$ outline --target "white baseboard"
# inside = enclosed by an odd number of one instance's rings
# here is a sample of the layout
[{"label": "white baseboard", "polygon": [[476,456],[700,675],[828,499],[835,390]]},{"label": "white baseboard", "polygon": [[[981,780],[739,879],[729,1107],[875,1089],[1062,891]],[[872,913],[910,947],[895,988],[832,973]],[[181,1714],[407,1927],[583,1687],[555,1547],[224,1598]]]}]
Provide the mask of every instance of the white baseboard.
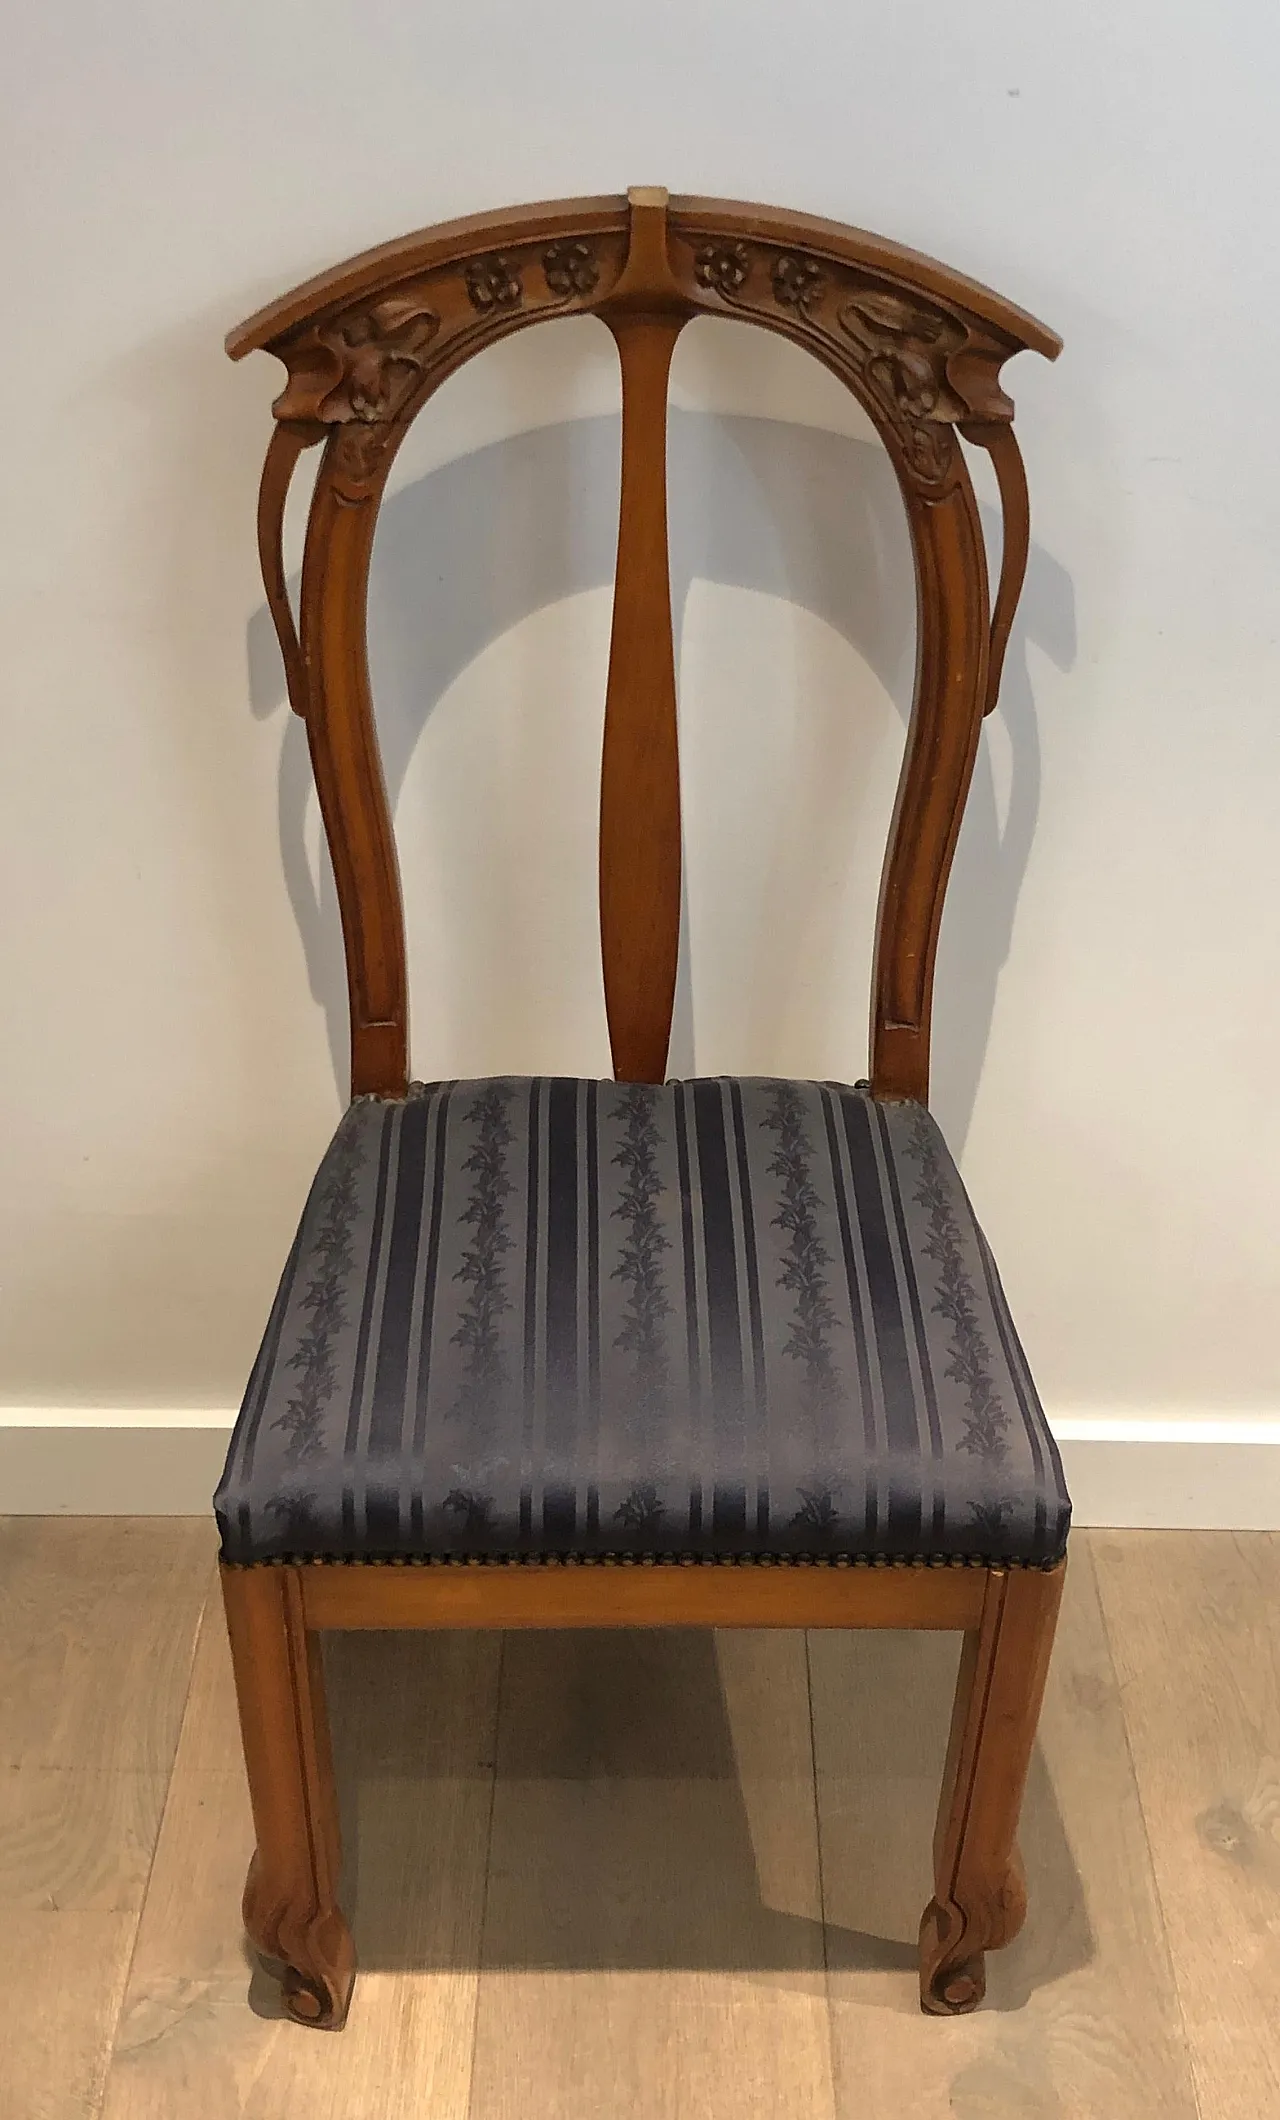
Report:
[{"label": "white baseboard", "polygon": [[[1074,1503],[1074,1522],[1083,1526],[1280,1530],[1280,1420],[1263,1416],[1127,1417],[1071,1414],[1054,1422]],[[0,1408],[0,1514],[206,1515],[234,1419],[227,1409],[12,1408]]]},{"label": "white baseboard", "polygon": [[222,1468],[234,1418],[229,1410],[0,1407],[0,1515],[209,1515],[211,1495]]},{"label": "white baseboard", "polygon": [[1061,1451],[1076,1524],[1097,1527],[1280,1530],[1280,1421],[1265,1416],[1141,1417],[1060,1416],[1052,1423]]}]

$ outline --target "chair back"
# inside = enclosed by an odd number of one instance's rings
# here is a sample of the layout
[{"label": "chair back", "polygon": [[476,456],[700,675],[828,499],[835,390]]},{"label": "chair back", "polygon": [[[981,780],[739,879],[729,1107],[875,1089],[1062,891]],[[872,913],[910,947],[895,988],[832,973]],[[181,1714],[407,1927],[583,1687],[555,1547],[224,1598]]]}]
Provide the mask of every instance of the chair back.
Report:
[{"label": "chair back", "polygon": [[[927,1100],[931,995],[941,910],[984,713],[992,707],[1030,545],[1026,480],[999,369],[1021,348],[1056,357],[1057,335],[985,288],[923,256],[857,229],[794,213],[649,189],[534,206],[442,224],[365,253],[267,306],[227,338],[233,359],[265,347],[288,371],[263,472],[257,521],[263,573],[294,709],[304,717],[339,899],[349,983],[352,1093],[402,1094],[409,1078],[406,949],[398,866],[372,711],[366,645],[367,575],[379,508],[392,462],[412,420],[446,377],[492,342],[550,318],[591,312],[608,326],[619,348],[623,418],[620,522],[604,728],[600,817],[600,929],[609,1036],[617,1080],[661,1082],[665,1075],[675,988],[681,889],[680,785],[667,539],[666,406],[672,349],[688,319],[706,313],[758,324],[800,344],[846,384],[876,424],[900,481],[914,551],[918,605],[915,693],[882,877],[871,999],[871,1083],[877,1096]],[[307,527],[298,627],[287,596],[281,536],[288,485],[301,452],[323,442]],[[992,608],[979,517],[960,437],[991,454],[1005,520],[1000,580]]]}]

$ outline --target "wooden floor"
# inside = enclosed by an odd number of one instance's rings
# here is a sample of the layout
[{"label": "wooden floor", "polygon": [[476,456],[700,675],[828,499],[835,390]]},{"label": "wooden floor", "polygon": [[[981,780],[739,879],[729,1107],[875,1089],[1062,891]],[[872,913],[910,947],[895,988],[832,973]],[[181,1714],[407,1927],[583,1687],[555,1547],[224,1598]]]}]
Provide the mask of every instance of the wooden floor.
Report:
[{"label": "wooden floor", "polygon": [[251,1838],[209,1527],[189,1520],[0,1519],[0,1907],[8,1956],[0,2012],[0,2109],[15,2120],[588,2120],[890,2120],[1266,2120],[1280,2111],[1280,1535],[1078,1533],[1022,1834],[1032,1911],[1020,1941],[992,1960],[988,2006],[966,2020],[923,2019],[912,1971],[957,1640],[904,1635],[345,1636],[329,1643],[331,1697],[348,1844],[347,1898],[363,1967],[345,2034],[308,2033],[281,2017],[273,1985],[246,1958],[237,1911]]}]

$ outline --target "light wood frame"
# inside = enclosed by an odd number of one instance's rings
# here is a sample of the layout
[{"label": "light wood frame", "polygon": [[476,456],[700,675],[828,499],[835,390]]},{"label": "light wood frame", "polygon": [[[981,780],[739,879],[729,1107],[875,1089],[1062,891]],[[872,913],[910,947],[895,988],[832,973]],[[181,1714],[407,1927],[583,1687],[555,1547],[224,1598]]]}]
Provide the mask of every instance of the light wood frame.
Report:
[{"label": "light wood frame", "polygon": [[[372,250],[281,298],[229,335],[232,358],[265,347],[288,369],[259,493],[258,545],[293,709],[304,717],[338,892],[348,970],[353,1094],[403,1095],[408,1083],[407,977],[399,876],[372,715],[365,636],[369,560],[385,481],[407,426],[441,382],[482,347],[542,319],[583,312],[600,315],[618,343],[624,407],[620,526],[602,768],[599,908],[606,1001],[616,1079],[662,1081],[670,1036],[680,909],[680,799],[666,514],[666,383],[678,331],[697,313],[738,317],[793,338],[846,382],[877,424],[900,481],[916,560],[919,622],[915,696],[882,881],[871,1010],[871,1087],[875,1097],[927,1099],[931,1000],[942,903],[984,714],[992,707],[1030,545],[1026,481],[998,371],[1022,347],[1055,358],[1061,342],[1045,326],[959,274],[865,232],[776,210],[642,190],[456,221]],[[301,2022],[336,2028],[346,2016],[356,1957],[339,1901],[340,1841],[318,1635],[325,1628],[713,1626],[953,1628],[965,1634],[934,1849],[934,1892],[920,1928],[923,2008],[947,2015],[975,2008],[984,1990],[983,1954],[1016,1934],[1027,1904],[1015,1834],[1066,1568],[742,1564],[223,1565],[222,1578],[257,1841],[244,1898],[245,1925],[258,1948],[283,1965],[286,2004]],[[285,585],[281,532],[289,482],[303,450],[325,444],[310,507],[298,629]],[[991,453],[1005,514],[1001,577],[992,608],[977,507],[958,435]]]}]

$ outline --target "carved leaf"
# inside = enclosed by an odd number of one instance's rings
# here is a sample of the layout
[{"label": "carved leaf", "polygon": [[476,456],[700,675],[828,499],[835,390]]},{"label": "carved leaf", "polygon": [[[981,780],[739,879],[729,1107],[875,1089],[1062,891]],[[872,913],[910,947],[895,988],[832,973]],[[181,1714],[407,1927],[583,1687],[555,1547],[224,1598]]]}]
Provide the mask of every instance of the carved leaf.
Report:
[{"label": "carved leaf", "polygon": [[277,418],[308,418],[336,424],[351,421],[373,423],[391,419],[409,395],[425,367],[425,350],[440,328],[439,316],[417,297],[389,297],[308,332],[283,354],[291,371],[288,387],[274,407]]},{"label": "carved leaf", "polygon": [[852,335],[859,336],[859,325],[868,326],[877,334],[886,332],[931,343],[942,334],[943,319],[935,313],[918,308],[897,294],[885,290],[865,289],[850,297],[840,314],[840,323]]}]

